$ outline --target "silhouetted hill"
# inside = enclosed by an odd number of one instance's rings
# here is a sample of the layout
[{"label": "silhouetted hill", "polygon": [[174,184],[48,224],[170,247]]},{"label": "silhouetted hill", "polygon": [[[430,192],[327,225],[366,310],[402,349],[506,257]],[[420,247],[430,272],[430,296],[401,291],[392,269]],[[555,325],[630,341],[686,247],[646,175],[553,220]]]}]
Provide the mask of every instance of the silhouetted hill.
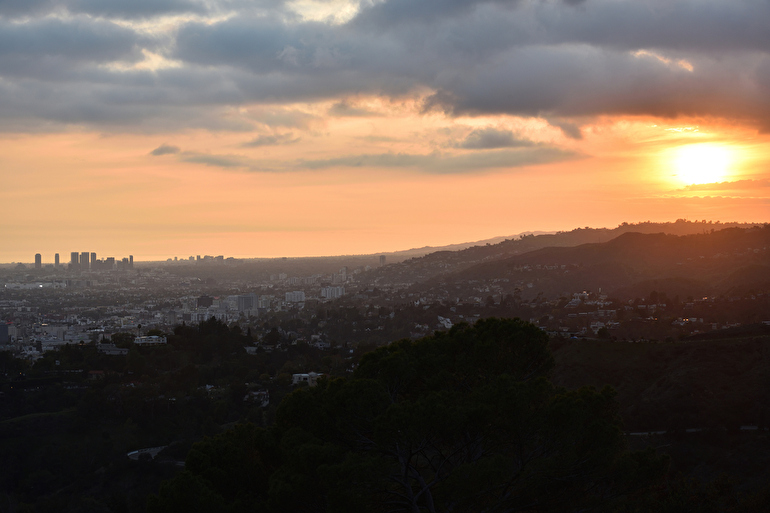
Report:
[{"label": "silhouetted hill", "polygon": [[[569,248],[587,244],[608,242],[626,233],[680,235],[702,234],[732,228],[748,228],[755,225],[744,223],[694,222],[680,219],[675,222],[665,223],[646,222],[635,224],[624,223],[612,229],[606,228],[579,228],[566,232],[520,235],[495,244],[488,242],[457,250],[453,247],[435,248],[433,253],[403,261],[397,265],[390,265],[375,271],[376,277],[386,282],[417,283],[460,271],[485,262],[497,261],[547,248],[553,253],[556,248]],[[406,252],[392,254],[404,256]]]},{"label": "silhouetted hill", "polygon": [[677,294],[692,295],[734,294],[770,289],[770,225],[747,229],[733,228],[707,233],[682,236],[663,234],[624,233],[608,242],[585,244],[574,247],[551,247],[538,249],[527,253],[476,265],[450,275],[432,279],[425,285],[432,286],[447,283],[496,280],[525,280],[532,284],[531,288],[548,296],[570,291],[599,289],[623,299],[644,296],[651,291],[671,287],[670,298]]}]

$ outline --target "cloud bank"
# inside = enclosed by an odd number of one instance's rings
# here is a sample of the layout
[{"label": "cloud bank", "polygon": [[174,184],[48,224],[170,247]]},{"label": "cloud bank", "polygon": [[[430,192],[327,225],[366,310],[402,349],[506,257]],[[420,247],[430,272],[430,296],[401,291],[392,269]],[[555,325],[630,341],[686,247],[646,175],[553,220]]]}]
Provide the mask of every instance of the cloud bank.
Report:
[{"label": "cloud bank", "polygon": [[[246,116],[224,116],[222,112],[246,106],[332,101],[331,116],[359,116],[369,114],[346,103],[345,98],[359,94],[397,98],[411,94],[424,94],[423,110],[458,115],[512,114],[547,118],[574,139],[581,136],[576,120],[599,115],[714,116],[732,119],[770,131],[770,3],[764,0],[633,0],[550,1],[542,0],[392,0],[362,3],[346,23],[317,21],[281,1],[197,0],[8,0],[0,3],[0,130],[53,130],[70,125],[117,131],[171,130],[197,127],[213,130],[251,130],[259,122]],[[491,134],[479,134],[466,148],[504,148],[506,141],[490,142]]]}]

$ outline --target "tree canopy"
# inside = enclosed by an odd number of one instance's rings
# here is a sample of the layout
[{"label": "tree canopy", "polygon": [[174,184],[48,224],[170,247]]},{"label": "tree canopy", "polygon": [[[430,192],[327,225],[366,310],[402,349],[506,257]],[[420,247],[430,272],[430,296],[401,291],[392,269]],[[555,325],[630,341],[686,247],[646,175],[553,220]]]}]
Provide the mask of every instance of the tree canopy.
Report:
[{"label": "tree canopy", "polygon": [[192,446],[184,472],[165,484],[148,505],[150,512],[171,511],[280,511],[467,512],[580,511],[589,508],[610,508],[656,482],[664,473],[668,461],[652,452],[627,452],[613,391],[609,388],[568,390],[554,386],[548,379],[554,362],[547,348],[547,336],[536,327],[520,320],[487,319],[415,341],[401,340],[366,355],[351,377],[323,380],[315,387],[298,389],[281,401],[275,424],[269,431],[246,424]]}]

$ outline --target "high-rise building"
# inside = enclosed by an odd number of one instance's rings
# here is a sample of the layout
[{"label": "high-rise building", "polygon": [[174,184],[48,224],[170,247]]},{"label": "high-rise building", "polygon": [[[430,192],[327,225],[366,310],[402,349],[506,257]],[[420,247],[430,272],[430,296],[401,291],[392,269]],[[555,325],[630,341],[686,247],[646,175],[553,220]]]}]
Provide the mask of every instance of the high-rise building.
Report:
[{"label": "high-rise building", "polygon": [[42,267],[42,257],[40,253],[36,254],[35,255],[35,268],[37,269],[41,269]]},{"label": "high-rise building", "polygon": [[90,257],[90,261],[92,264],[97,261],[97,255],[95,252],[91,252]]},{"label": "high-rise building", "polygon": [[81,252],[80,257],[80,265],[82,270],[86,270],[90,268],[89,261],[90,253],[86,251],[87,252]]},{"label": "high-rise building", "polygon": [[73,269],[78,269],[79,267],[79,256],[78,252],[71,252],[70,268]]},{"label": "high-rise building", "polygon": [[60,257],[58,253],[55,254],[54,264],[56,268],[58,268],[60,264]]},{"label": "high-rise building", "polygon": [[244,312],[254,310],[256,310],[258,298],[256,294],[252,293],[247,294],[239,295],[237,299],[238,303],[238,312]]},{"label": "high-rise building", "polygon": [[129,267],[132,268],[133,268],[133,266],[134,260],[133,255],[129,255]]}]

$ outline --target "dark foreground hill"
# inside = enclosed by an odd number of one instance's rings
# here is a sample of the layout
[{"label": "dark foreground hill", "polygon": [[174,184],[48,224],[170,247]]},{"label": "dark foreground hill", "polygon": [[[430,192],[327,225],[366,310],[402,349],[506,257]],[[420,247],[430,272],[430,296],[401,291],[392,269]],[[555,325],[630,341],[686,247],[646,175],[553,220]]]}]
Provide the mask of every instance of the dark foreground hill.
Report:
[{"label": "dark foreground hill", "polygon": [[631,436],[636,442],[662,447],[673,457],[673,473],[680,472],[709,481],[727,473],[743,489],[757,489],[770,481],[770,438],[767,433],[770,421],[770,328],[759,324],[707,335],[700,335],[681,342],[661,343],[635,343],[592,340],[552,340],[551,345],[556,363],[553,379],[556,384],[567,387],[590,385],[598,387],[609,385],[615,389],[626,432],[658,432],[654,436]]}]

